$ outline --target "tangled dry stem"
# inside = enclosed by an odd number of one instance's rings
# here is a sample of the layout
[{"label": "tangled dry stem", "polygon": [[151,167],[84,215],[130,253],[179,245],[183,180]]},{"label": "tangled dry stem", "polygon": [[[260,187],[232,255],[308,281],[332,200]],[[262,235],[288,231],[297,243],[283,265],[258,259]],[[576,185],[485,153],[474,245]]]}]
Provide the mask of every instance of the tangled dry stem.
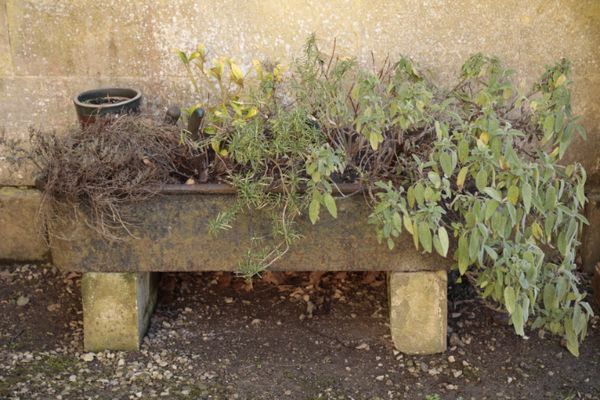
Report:
[{"label": "tangled dry stem", "polygon": [[[187,176],[197,175],[193,163],[196,151],[194,146],[177,127],[158,122],[143,116],[121,116],[110,120],[103,120],[86,128],[73,130],[63,137],[38,131],[31,131],[31,143],[30,158],[44,174],[37,179],[44,188],[44,197],[42,211],[46,220],[50,224],[64,218],[83,218],[87,224],[108,239],[118,240],[127,235],[134,236],[131,229],[135,222],[130,213],[132,205],[142,202],[156,195],[162,184],[179,182]],[[58,206],[69,213],[56,212]]]}]

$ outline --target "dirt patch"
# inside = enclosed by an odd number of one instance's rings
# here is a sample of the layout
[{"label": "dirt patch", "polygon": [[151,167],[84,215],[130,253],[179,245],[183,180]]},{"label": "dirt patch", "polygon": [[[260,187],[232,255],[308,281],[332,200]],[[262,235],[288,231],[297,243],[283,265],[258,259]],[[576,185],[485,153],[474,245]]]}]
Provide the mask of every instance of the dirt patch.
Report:
[{"label": "dirt patch", "polygon": [[268,274],[250,286],[244,280],[218,273],[164,274],[161,284],[161,298],[149,332],[140,352],[108,352],[86,354],[82,353],[82,321],[78,274],[61,274],[51,266],[5,266],[0,274],[0,398],[15,399],[147,398],[158,397],[173,399],[429,399],[600,399],[600,325],[597,316],[593,320],[579,358],[572,357],[554,337],[540,338],[535,332],[526,340],[517,337],[498,314],[481,305],[467,285],[451,285],[449,315],[451,348],[445,353],[431,356],[406,356],[394,351],[389,336],[386,292],[383,274],[342,273],[314,274]]}]

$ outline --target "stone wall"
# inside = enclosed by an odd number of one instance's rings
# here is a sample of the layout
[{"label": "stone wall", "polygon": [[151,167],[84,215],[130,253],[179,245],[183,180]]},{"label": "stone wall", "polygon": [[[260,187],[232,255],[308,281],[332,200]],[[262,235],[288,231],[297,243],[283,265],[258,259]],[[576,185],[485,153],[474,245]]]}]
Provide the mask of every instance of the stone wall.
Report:
[{"label": "stone wall", "polygon": [[[212,53],[232,55],[241,65],[249,65],[252,58],[268,58],[284,62],[300,51],[307,35],[315,31],[327,47],[336,37],[340,53],[358,56],[362,62],[369,62],[372,51],[377,61],[388,55],[407,54],[436,74],[439,81],[450,86],[464,58],[477,51],[497,55],[516,71],[521,85],[528,86],[543,70],[544,66],[562,57],[571,58],[574,70],[573,100],[575,111],[581,114],[590,138],[589,144],[578,141],[569,157],[583,162],[596,181],[599,174],[600,158],[597,151],[600,138],[600,0],[369,0],[287,0],[283,2],[217,0],[0,0],[0,134],[16,138],[26,137],[29,126],[57,129],[76,123],[71,99],[78,91],[99,86],[122,85],[141,87],[150,108],[157,110],[168,102],[188,103],[190,99],[189,87],[173,50],[179,48],[190,49],[202,41]],[[0,154],[0,185],[32,185],[31,173],[10,167]]]}]

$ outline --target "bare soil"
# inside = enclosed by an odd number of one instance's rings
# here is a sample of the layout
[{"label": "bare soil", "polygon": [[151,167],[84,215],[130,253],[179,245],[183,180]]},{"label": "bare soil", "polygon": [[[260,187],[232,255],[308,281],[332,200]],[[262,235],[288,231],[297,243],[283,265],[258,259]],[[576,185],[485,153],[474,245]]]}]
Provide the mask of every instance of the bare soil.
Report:
[{"label": "bare soil", "polygon": [[451,345],[446,353],[429,356],[407,356],[394,351],[389,337],[386,287],[383,274],[269,274],[251,284],[225,273],[163,274],[159,304],[140,352],[121,352],[83,353],[79,274],[62,274],[51,266],[0,266],[0,399],[134,399],[138,398],[199,399],[600,399],[600,322],[595,316],[579,358],[571,356],[556,337],[541,338],[535,331],[526,339],[519,338],[501,315],[482,305],[468,285],[450,285],[449,338]]}]

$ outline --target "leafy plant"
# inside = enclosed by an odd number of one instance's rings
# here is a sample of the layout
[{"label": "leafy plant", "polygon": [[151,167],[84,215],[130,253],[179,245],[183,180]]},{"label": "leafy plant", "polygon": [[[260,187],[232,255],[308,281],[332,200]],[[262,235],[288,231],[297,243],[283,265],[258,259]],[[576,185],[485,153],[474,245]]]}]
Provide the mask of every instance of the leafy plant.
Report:
[{"label": "leafy plant", "polygon": [[274,246],[263,245],[259,237],[242,265],[245,274],[256,274],[282,257],[298,236],[294,229],[296,218],[305,214],[316,224],[323,209],[336,218],[335,186],[342,181],[360,182],[370,194],[372,211],[368,222],[375,225],[377,238],[391,249],[402,233],[410,234],[417,249],[453,259],[455,268],[474,281],[483,296],[503,305],[517,334],[524,335],[527,324],[565,337],[569,351],[578,355],[578,343],[585,337],[588,318],[593,313],[577,286],[575,256],[582,224],[587,223],[581,212],[585,203],[585,171],[578,163],[567,165],[560,163],[575,134],[586,136],[570,106],[570,63],[564,59],[547,69],[528,94],[523,93],[511,82],[512,71],[504,68],[497,58],[477,54],[468,59],[461,69],[457,85],[450,90],[439,87],[406,56],[394,63],[386,59],[380,68],[363,68],[353,59],[338,56],[334,49],[327,55],[320,51],[314,36],[308,40],[302,56],[294,61],[285,76],[281,65],[255,61],[248,73],[227,58],[218,58],[209,65],[204,47],[190,54],[179,52],[194,85],[199,89],[197,74],[206,80],[212,97],[204,96],[207,118],[199,145],[212,155],[212,174],[221,171],[238,190],[238,202],[231,211],[216,216],[212,229],[228,229],[238,213],[248,209],[262,209],[272,214]]}]

